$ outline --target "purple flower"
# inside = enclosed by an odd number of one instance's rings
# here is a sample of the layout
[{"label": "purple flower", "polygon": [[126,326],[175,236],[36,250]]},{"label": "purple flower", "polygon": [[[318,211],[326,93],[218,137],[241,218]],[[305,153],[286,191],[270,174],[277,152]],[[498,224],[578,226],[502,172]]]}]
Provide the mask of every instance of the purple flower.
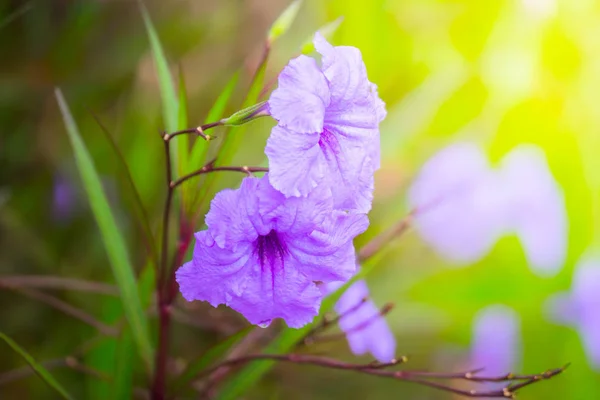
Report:
[{"label": "purple flower", "polygon": [[[381,312],[369,298],[369,293],[366,282],[361,280],[350,286],[342,295],[335,306],[335,311],[340,315],[339,324],[341,330],[345,332],[351,351],[358,356],[369,353],[380,362],[389,362],[395,357],[396,343],[395,338]],[[344,282],[334,282],[326,285],[325,289],[329,294],[342,286]]]},{"label": "purple flower", "polygon": [[329,282],[349,279],[355,272],[355,252],[352,239],[368,227],[368,220],[365,215],[332,210],[332,196],[329,188],[321,187],[314,190],[306,198],[287,198],[270,185],[267,174],[262,178],[245,178],[238,190],[226,189],[216,195],[206,216],[207,230],[197,233],[193,259],[178,270],[176,276],[182,294],[188,301],[205,300],[214,306],[224,304],[243,314],[251,323],[266,326],[275,318],[283,318],[290,327],[300,327],[311,321],[318,312],[322,295],[314,281]]},{"label": "purple flower", "polygon": [[271,185],[288,197],[305,196],[324,180],[332,189],[335,208],[367,212],[371,207],[373,187],[373,173],[380,165],[379,146],[379,123],[386,116],[385,105],[378,96],[376,86],[368,80],[365,66],[358,48],[342,46],[333,47],[317,32],[314,41],[315,47],[322,56],[322,67],[318,66],[314,59],[304,56],[300,56],[290,61],[279,76],[279,86],[271,95],[269,102],[270,113],[278,122],[267,142],[265,152],[269,159]]},{"label": "purple flower", "polygon": [[456,263],[476,262],[489,252],[499,238],[510,233],[516,234],[522,245],[529,264],[535,272],[541,275],[555,274],[564,263],[567,239],[567,221],[563,194],[550,172],[542,150],[532,145],[519,145],[504,157],[499,168],[491,169],[482,150],[472,143],[457,143],[439,152],[425,164],[409,191],[409,203],[416,208],[415,225],[421,236],[447,259]]},{"label": "purple flower", "polygon": [[[483,368],[486,376],[498,376],[506,374],[517,368],[521,357],[521,341],[519,316],[515,311],[507,306],[498,304],[489,306],[479,311],[474,320],[473,326],[471,347],[470,368],[475,369]],[[485,383],[481,389],[490,390],[497,390],[506,385],[502,382],[496,383]]]},{"label": "purple flower", "polygon": [[600,255],[596,253],[587,255],[581,258],[576,268],[570,293],[560,293],[550,298],[547,304],[547,309],[552,320],[559,323],[572,326],[577,328],[590,363],[596,369],[600,371]]},{"label": "purple flower", "polygon": [[54,180],[53,190],[52,213],[54,218],[58,221],[65,222],[71,218],[77,205],[76,197],[77,197],[76,191],[73,186],[64,176],[57,174]]},{"label": "purple flower", "polygon": [[475,317],[473,325],[471,351],[471,368],[485,368],[486,375],[500,375],[508,373],[516,367],[518,362],[521,348],[520,325],[518,314],[508,306],[498,304],[489,306],[479,311]]}]

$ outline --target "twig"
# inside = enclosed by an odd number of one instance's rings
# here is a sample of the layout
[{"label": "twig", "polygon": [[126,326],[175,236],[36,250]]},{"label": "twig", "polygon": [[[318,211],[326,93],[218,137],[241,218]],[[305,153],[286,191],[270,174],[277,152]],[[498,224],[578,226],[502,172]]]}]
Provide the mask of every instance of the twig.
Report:
[{"label": "twig", "polygon": [[40,301],[63,312],[64,313],[77,319],[95,328],[101,334],[114,337],[118,336],[119,331],[117,328],[104,324],[89,314],[57,298],[33,289],[17,288],[10,288],[28,297],[29,297]]},{"label": "twig", "polygon": [[[209,375],[215,371],[226,366],[235,366],[258,360],[265,360],[311,365],[325,368],[347,370],[414,383],[467,397],[514,398],[516,391],[539,381],[551,378],[563,372],[568,365],[561,368],[549,370],[541,374],[529,375],[519,375],[509,374],[501,376],[488,377],[476,375],[480,370],[463,373],[437,373],[417,371],[390,371],[385,369],[407,361],[406,356],[384,364],[375,363],[361,364],[352,364],[329,358],[313,355],[291,354],[255,354],[224,361],[202,372],[201,376]],[[459,389],[434,381],[438,379],[453,380],[462,380],[474,382],[489,382],[508,381],[513,382],[518,380],[523,382],[510,384],[500,389],[494,390],[467,390]]]},{"label": "twig", "polygon": [[245,166],[237,167],[229,166],[213,167],[210,163],[198,170],[184,176],[170,183],[171,188],[175,188],[180,185],[184,182],[193,177],[208,173],[220,171],[224,171],[241,172],[246,174],[251,175],[256,172],[268,172],[270,169],[263,167],[251,167]]},{"label": "twig", "polygon": [[358,256],[359,261],[364,262],[376,254],[393,239],[401,235],[409,229],[414,212],[411,212],[396,224],[385,231],[376,236],[360,249]]},{"label": "twig", "polygon": [[14,276],[0,276],[0,287],[15,288],[35,288],[58,289],[87,292],[115,296],[120,295],[116,286],[103,283],[71,278],[66,278],[55,276],[33,275],[16,275]]}]

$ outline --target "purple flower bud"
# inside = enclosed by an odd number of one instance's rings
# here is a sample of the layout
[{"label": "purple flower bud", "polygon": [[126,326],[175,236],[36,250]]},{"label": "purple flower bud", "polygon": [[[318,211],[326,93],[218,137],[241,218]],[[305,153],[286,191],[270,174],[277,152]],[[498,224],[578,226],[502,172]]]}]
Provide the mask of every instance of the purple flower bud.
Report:
[{"label": "purple flower bud", "polygon": [[[265,152],[269,159],[271,184],[286,196],[305,196],[321,183],[326,182],[332,189],[335,208],[365,212],[370,211],[373,194],[373,173],[380,166],[379,145],[379,123],[386,116],[385,106],[377,94],[377,88],[368,80],[365,66],[358,48],[344,46],[333,47],[318,32],[314,39],[315,47],[322,56],[322,67],[318,66],[315,60],[303,55],[291,60],[279,76],[279,85],[269,100],[270,113],[278,122],[267,142]],[[294,162],[290,162],[290,157],[294,157]]]},{"label": "purple flower bud", "polygon": [[272,187],[267,173],[263,178],[245,178],[238,190],[226,189],[217,194],[205,219],[208,229],[197,233],[193,258],[175,273],[183,296],[187,301],[198,300],[207,301],[214,306],[224,304],[243,314],[251,323],[266,326],[275,318],[283,318],[290,327],[300,327],[311,321],[318,312],[322,295],[315,282],[329,282],[349,279],[356,272],[353,238],[368,227],[366,215],[333,210],[331,190],[324,186],[312,191],[309,196],[300,198],[287,198]]}]

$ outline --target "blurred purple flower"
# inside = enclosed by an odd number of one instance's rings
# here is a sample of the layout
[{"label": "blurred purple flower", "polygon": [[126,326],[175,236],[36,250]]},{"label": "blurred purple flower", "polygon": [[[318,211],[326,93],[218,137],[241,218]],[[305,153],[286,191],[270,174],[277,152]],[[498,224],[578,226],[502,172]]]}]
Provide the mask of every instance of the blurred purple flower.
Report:
[{"label": "blurred purple flower", "polygon": [[497,304],[486,307],[478,312],[474,319],[472,336],[471,353],[471,368],[484,368],[487,375],[506,374],[516,367],[520,356],[521,345],[519,316],[513,309],[504,305]]},{"label": "blurred purple flower", "polygon": [[567,239],[567,221],[563,194],[550,172],[542,150],[532,145],[519,145],[506,155],[498,169],[492,169],[480,148],[470,143],[456,143],[435,154],[424,166],[409,190],[409,204],[416,208],[415,225],[421,236],[447,259],[456,263],[470,263],[481,259],[493,246],[501,236],[513,232],[517,235],[523,247],[528,261],[534,272],[543,275],[555,274],[564,263]]},{"label": "blurred purple flower", "polygon": [[66,178],[61,175],[57,174],[54,179],[52,201],[52,214],[55,220],[61,222],[69,220],[73,214],[77,201],[77,193],[73,186]]},{"label": "blurred purple flower", "polygon": [[[506,374],[517,368],[521,357],[521,345],[520,323],[518,314],[508,306],[496,304],[486,307],[478,312],[474,319],[472,335],[470,365],[471,369],[484,368],[485,375],[492,376],[498,376]],[[487,390],[494,390],[504,387],[504,382],[483,384]]]},{"label": "blurred purple flower", "polygon": [[304,198],[287,198],[270,185],[267,174],[262,178],[245,178],[238,190],[226,189],[216,195],[206,216],[207,230],[196,233],[196,243],[192,260],[181,267],[175,274],[182,294],[188,301],[205,300],[214,306],[224,304],[243,314],[251,323],[266,326],[275,318],[283,318],[290,327],[300,327],[311,321],[318,312],[322,295],[314,281],[329,282],[349,279],[355,272],[355,252],[352,239],[368,227],[368,218],[364,215],[332,210],[332,197],[329,188],[320,187]]},{"label": "blurred purple flower", "polygon": [[269,101],[270,113],[278,122],[267,142],[265,152],[269,159],[271,185],[287,196],[305,196],[324,180],[332,187],[335,208],[368,212],[371,207],[373,187],[373,172],[380,167],[379,142],[379,124],[386,116],[385,105],[378,96],[376,86],[368,80],[366,70],[359,50],[353,47],[342,46],[332,47],[318,32],[314,39],[315,48],[322,56],[322,67],[318,66],[315,60],[303,55],[291,60],[279,76],[279,86],[272,94]]},{"label": "blurred purple flower", "polygon": [[[346,335],[351,351],[358,356],[369,353],[380,362],[389,362],[395,358],[396,343],[395,338],[381,312],[369,298],[368,288],[365,281],[360,280],[349,287],[343,294],[335,305],[335,311],[340,315],[339,324],[340,328]],[[344,282],[333,282],[325,285],[325,292],[330,293],[342,286]]]},{"label": "blurred purple flower", "polygon": [[546,308],[551,320],[555,322],[575,327],[579,331],[589,362],[596,370],[600,370],[600,254],[587,254],[581,258],[577,265],[574,275],[570,293],[560,293],[555,295],[548,300]]}]

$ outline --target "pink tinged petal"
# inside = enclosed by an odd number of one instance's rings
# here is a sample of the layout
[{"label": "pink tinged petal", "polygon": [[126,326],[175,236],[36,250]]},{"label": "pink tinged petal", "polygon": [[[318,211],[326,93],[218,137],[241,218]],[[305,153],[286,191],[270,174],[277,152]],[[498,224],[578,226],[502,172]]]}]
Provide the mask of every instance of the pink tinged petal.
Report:
[{"label": "pink tinged petal", "polygon": [[509,208],[509,219],[513,222],[515,231],[521,242],[530,265],[534,272],[540,275],[547,276],[555,275],[563,265],[566,258],[568,226],[564,197],[562,191],[552,175],[542,150],[535,146],[529,145],[520,145],[510,152],[503,160],[500,172],[511,197]]},{"label": "pink tinged petal", "polygon": [[280,125],[298,133],[318,133],[322,131],[325,111],[330,101],[328,84],[323,74],[317,65],[314,59],[302,55],[290,61],[279,76],[279,86],[272,94],[269,101],[270,114],[278,121]]},{"label": "pink tinged petal", "polygon": [[512,309],[503,305],[493,305],[480,310],[474,320],[471,350],[471,368],[484,368],[487,375],[499,375],[508,373],[516,367],[520,359],[521,349],[520,323],[518,314]]},{"label": "pink tinged petal", "polygon": [[346,333],[347,339],[352,352],[357,355],[362,355],[368,353],[372,354],[379,362],[389,362],[395,357],[396,341],[384,318],[380,315],[380,311],[371,300],[363,300],[369,296],[368,289],[364,281],[357,281],[346,290],[339,300],[335,307],[336,312],[341,316],[339,321],[340,329]]},{"label": "pink tinged petal", "polygon": [[498,187],[496,175],[490,170],[485,156],[476,145],[468,143],[456,143],[439,152],[426,162],[409,189],[408,199],[410,207],[416,209],[414,220],[416,229],[424,240],[446,259],[455,263],[472,263],[483,257],[492,247],[499,237],[505,230],[502,203],[506,194]]},{"label": "pink tinged petal", "polygon": [[272,186],[287,197],[296,196],[305,196],[321,182],[325,174],[327,165],[319,145],[319,134],[298,134],[279,126],[274,126],[266,145],[265,152],[269,160],[270,171],[269,180]]}]

